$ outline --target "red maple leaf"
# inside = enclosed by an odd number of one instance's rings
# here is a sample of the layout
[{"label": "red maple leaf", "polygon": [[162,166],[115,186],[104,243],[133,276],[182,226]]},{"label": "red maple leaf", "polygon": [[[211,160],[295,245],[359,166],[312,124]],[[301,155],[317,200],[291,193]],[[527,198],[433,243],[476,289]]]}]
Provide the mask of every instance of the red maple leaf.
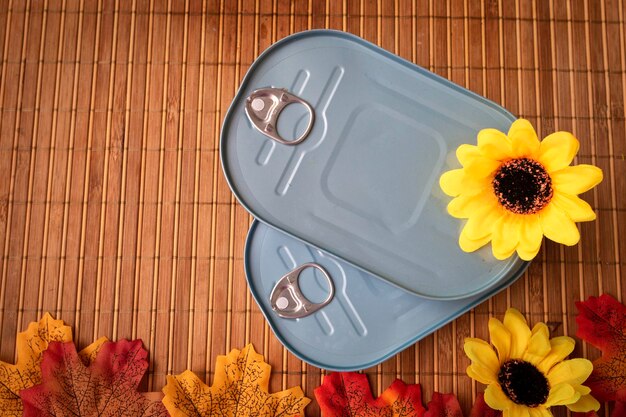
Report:
[{"label": "red maple leaf", "polygon": [[441,394],[434,391],[432,400],[428,404],[428,410],[424,415],[424,417],[464,417],[457,399],[453,394]]},{"label": "red maple leaf", "polygon": [[470,417],[502,417],[502,411],[491,409],[486,403],[484,399],[484,394],[479,392],[470,413]]},{"label": "red maple leaf", "polygon": [[394,381],[377,400],[373,398],[366,374],[338,372],[325,376],[323,383],[320,387],[316,388],[314,392],[321,409],[323,417],[346,417],[357,416],[362,417],[395,416],[422,416],[425,410],[421,403],[421,390],[419,385],[407,385],[401,380]]},{"label": "red maple leaf", "polygon": [[[423,407],[421,397],[421,389],[419,384],[406,384],[397,378],[376,400],[372,395],[370,386],[366,375],[355,373],[338,373],[331,374],[325,377],[322,385],[314,390],[315,396],[320,406],[323,417],[350,417],[354,416],[365,417],[463,417],[459,402],[453,394],[446,394],[434,393],[432,399],[428,404],[428,410]],[[471,417],[501,417],[501,413],[491,409],[482,401],[482,394],[472,410]]]},{"label": "red maple leaf", "polygon": [[44,353],[41,365],[42,371],[42,383],[20,392],[24,407],[24,416],[93,416],[168,416],[162,403],[150,401],[136,389],[148,366],[147,351],[143,349],[141,340],[130,341],[124,340],[116,342],[107,342],[102,346],[93,363],[87,366],[80,360],[73,343],[52,342]]},{"label": "red maple leaf", "polygon": [[576,319],[578,326],[577,336],[602,350],[602,356],[593,362],[593,372],[584,384],[592,388],[592,393],[598,400],[610,401],[626,397],[626,307],[607,294],[603,294],[599,297],[590,297],[587,301],[575,303],[580,313]]}]

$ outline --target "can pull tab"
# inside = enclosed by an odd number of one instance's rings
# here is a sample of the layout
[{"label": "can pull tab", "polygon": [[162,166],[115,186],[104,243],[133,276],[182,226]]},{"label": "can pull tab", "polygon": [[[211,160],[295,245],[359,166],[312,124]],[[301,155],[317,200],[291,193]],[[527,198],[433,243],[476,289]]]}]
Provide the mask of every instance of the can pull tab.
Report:
[{"label": "can pull tab", "polygon": [[[273,289],[270,298],[272,308],[281,318],[300,318],[305,317],[317,311],[325,306],[331,301],[334,296],[334,285],[332,280],[326,270],[316,263],[306,263],[291,271],[282,277],[277,283]],[[304,296],[299,287],[298,281],[301,273],[308,268],[314,268],[320,271],[327,281],[329,288],[329,293],[326,299],[320,303],[313,303]]]},{"label": "can pull tab", "polygon": [[[314,122],[314,111],[311,105],[302,99],[290,93],[285,89],[269,87],[256,90],[246,99],[245,110],[248,117],[257,130],[266,136],[282,144],[289,145],[295,145],[300,143],[307,137],[311,130]],[[305,131],[297,138],[293,140],[286,140],[279,135],[277,128],[277,122],[280,114],[285,107],[293,103],[298,103],[303,105],[307,108],[310,117]]]}]

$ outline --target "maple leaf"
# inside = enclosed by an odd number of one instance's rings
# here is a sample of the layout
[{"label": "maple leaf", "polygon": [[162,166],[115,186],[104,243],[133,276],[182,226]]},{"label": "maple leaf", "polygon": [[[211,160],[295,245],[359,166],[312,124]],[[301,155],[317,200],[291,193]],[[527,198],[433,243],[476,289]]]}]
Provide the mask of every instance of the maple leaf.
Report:
[{"label": "maple leaf", "polygon": [[487,405],[484,399],[484,394],[479,392],[470,413],[470,417],[502,417],[502,411],[493,409]]},{"label": "maple leaf", "polygon": [[580,313],[576,319],[578,326],[577,336],[599,348],[602,352],[602,356],[593,362],[593,372],[584,384],[590,387],[594,396],[599,400],[610,401],[626,396],[626,307],[609,295],[604,294],[599,297],[589,297],[588,301],[575,303]]},{"label": "maple leaf", "polygon": [[84,364],[87,365],[91,364],[95,359],[104,344],[109,341],[108,338],[103,336],[79,352],[78,354]]},{"label": "maple leaf", "polygon": [[346,373],[338,372],[325,376],[322,385],[315,389],[314,393],[324,417],[347,417],[351,416],[372,417],[384,416],[395,417],[423,416],[425,410],[421,402],[421,390],[418,384],[407,385],[397,378],[378,398],[374,399],[366,375],[352,372]]},{"label": "maple leaf", "polygon": [[[426,409],[422,406],[421,395],[421,389],[419,384],[406,384],[400,379],[395,380],[377,399],[373,398],[368,380],[366,375],[352,372],[346,373],[338,372],[326,376],[321,386],[315,389],[315,396],[319,404],[323,417],[350,417],[354,416],[367,417],[464,417],[460,405],[455,395],[451,394],[443,394],[435,392]],[[491,409],[484,401],[483,395],[479,394],[469,417],[502,417],[502,412]]]},{"label": "maple leaf", "polygon": [[268,388],[271,368],[263,359],[262,355],[256,353],[251,343],[240,351],[235,349],[225,356],[218,356],[216,363],[216,371],[213,384],[210,388],[205,384],[192,372],[188,370],[179,375],[167,377],[167,385],[162,389],[165,395],[163,403],[172,416],[192,416],[233,417],[256,416],[264,417],[301,415],[305,406],[310,402],[298,386],[281,392],[270,394]]},{"label": "maple leaf", "polygon": [[22,402],[19,395],[20,391],[33,386],[41,382],[41,374],[40,365],[43,353],[52,341],[64,342],[72,340],[71,327],[64,325],[63,320],[55,320],[49,313],[45,313],[39,322],[32,322],[28,325],[27,330],[18,334],[16,340],[17,363],[13,365],[0,361],[0,408],[5,416],[22,416]]},{"label": "maple leaf", "polygon": [[44,353],[41,365],[43,383],[20,392],[24,406],[24,416],[121,416],[166,416],[167,412],[161,403],[150,401],[137,391],[137,387],[148,366],[147,353],[143,348],[141,340],[130,341],[123,340],[116,342],[107,342],[101,345],[92,363],[88,367],[83,363],[73,343],[52,342]]},{"label": "maple leaf", "polygon": [[424,417],[464,417],[458,401],[454,394],[441,394],[434,391],[432,400],[427,405],[428,410],[424,415]]}]

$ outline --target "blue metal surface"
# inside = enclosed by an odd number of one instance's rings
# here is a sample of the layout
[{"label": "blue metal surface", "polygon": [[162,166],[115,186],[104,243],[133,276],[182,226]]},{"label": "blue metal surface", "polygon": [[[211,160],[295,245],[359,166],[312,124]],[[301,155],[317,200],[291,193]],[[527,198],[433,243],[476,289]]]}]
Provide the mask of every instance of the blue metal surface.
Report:
[{"label": "blue metal surface", "polygon": [[[255,220],[249,232],[245,253],[245,266],[248,283],[252,294],[276,336],[288,349],[302,360],[324,369],[346,371],[363,369],[376,365],[411,345],[511,284],[522,274],[526,267],[524,263],[496,286],[485,292],[462,300],[440,301],[423,298],[401,290],[330,255]],[[282,319],[271,309],[270,296],[273,287],[284,274],[307,262],[319,263],[329,274],[335,283],[335,297],[329,304],[314,314],[300,319]],[[328,293],[328,287],[324,278],[313,274],[300,278],[301,288],[307,297],[314,300],[323,300]]]},{"label": "blue metal surface", "polygon": [[[438,179],[442,172],[458,166],[454,153],[459,144],[475,142],[476,133],[482,128],[491,127],[506,131],[515,118],[504,109],[485,99],[352,35],[340,32],[323,30],[305,32],[288,37],[269,48],[252,65],[233,101],[223,125],[220,151],[225,175],[238,200],[258,219],[312,246],[320,248],[365,272],[422,297],[443,300],[461,299],[482,293],[507,281],[524,263],[515,256],[506,261],[496,261],[488,247],[471,254],[460,251],[457,241],[462,222],[446,214],[446,206],[450,199],[439,190]],[[244,111],[245,98],[254,90],[269,86],[285,88],[310,103],[315,110],[315,121],[309,136],[296,146],[282,145],[266,137],[253,127]],[[307,124],[306,112],[293,110],[280,116],[279,128],[283,137],[297,137]]]}]

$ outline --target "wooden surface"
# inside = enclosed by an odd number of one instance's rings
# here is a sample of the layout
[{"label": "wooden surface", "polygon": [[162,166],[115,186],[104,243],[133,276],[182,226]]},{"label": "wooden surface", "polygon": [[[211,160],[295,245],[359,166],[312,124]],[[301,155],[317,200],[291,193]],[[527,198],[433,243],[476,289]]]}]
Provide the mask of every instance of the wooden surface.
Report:
[{"label": "wooden surface", "polygon": [[[571,130],[582,142],[577,163],[593,163],[604,169],[605,181],[583,197],[596,209],[598,220],[580,225],[582,240],[578,246],[564,247],[547,242],[523,278],[506,291],[379,366],[366,370],[376,394],[398,377],[421,384],[426,402],[435,391],[456,393],[467,413],[477,391],[483,391],[464,374],[468,362],[461,349],[466,336],[487,337],[487,320],[491,314],[501,318],[509,305],[519,308],[532,322],[548,321],[555,335],[575,335],[575,301],[606,292],[622,300],[626,292],[621,279],[626,231],[625,131],[626,65],[625,0],[597,1],[456,0],[334,1],[184,1],[0,0],[0,257],[0,360],[13,361],[16,334],[47,310],[73,327],[76,341],[81,348],[104,334],[112,339],[141,338],[150,352],[151,364],[142,389],[157,392],[165,385],[165,375],[189,369],[210,382],[216,356],[251,342],[272,366],[271,391],[300,384],[311,399],[323,372],[296,359],[275,339],[246,288],[242,258],[244,241],[251,218],[234,199],[220,170],[218,148],[221,122],[247,68],[261,51],[288,34],[312,28],[332,28],[351,32],[497,102],[516,114],[530,119],[542,137],[556,130]],[[598,350],[580,342],[573,355],[597,358]],[[320,415],[315,401],[307,408],[307,416]]]}]

